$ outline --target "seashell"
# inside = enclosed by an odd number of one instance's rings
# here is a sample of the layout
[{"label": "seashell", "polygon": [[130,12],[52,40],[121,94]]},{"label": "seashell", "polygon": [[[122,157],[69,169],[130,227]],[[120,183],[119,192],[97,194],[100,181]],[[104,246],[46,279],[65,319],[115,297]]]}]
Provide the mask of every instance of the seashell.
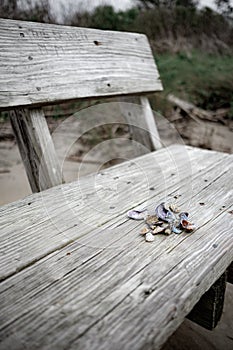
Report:
[{"label": "seashell", "polygon": [[158,217],[154,215],[147,215],[146,220],[147,225],[153,230],[156,226],[159,221]]},{"label": "seashell", "polygon": [[176,219],[176,218],[172,212],[170,211],[168,211],[166,217],[166,221],[170,223],[175,221]]},{"label": "seashell", "polygon": [[180,215],[180,226],[186,230],[188,231],[192,231],[196,228],[195,225],[188,220],[188,216],[189,214],[185,212],[182,212]]},{"label": "seashell", "polygon": [[148,228],[146,227],[145,227],[141,229],[140,233],[141,235],[145,235],[146,233],[150,232]]},{"label": "seashell", "polygon": [[196,226],[194,224],[190,223],[185,227],[186,232],[187,231],[191,231],[190,232],[196,229]]},{"label": "seashell", "polygon": [[167,222],[172,222],[176,219],[174,215],[170,210],[166,209],[167,205],[163,202],[155,209],[156,216],[160,219]]},{"label": "seashell", "polygon": [[179,213],[180,211],[179,207],[175,204],[170,204],[170,205],[169,207],[171,211],[175,213]]},{"label": "seashell", "polygon": [[154,225],[158,223],[159,221],[158,217],[154,215],[147,215],[146,220],[147,223],[154,224]]},{"label": "seashell", "polygon": [[164,224],[164,222],[163,221],[159,221],[156,223],[156,227],[158,225],[159,226]]},{"label": "seashell", "polygon": [[168,211],[164,206],[165,203],[164,202],[162,203],[156,207],[155,211],[156,215],[159,219],[165,220],[166,215]]},{"label": "seashell", "polygon": [[164,233],[167,235],[170,235],[172,232],[170,228],[166,228],[168,229],[165,229]]},{"label": "seashell", "polygon": [[158,226],[157,225],[153,231],[153,234],[157,234],[163,232],[165,229],[165,227]]},{"label": "seashell", "polygon": [[164,203],[166,202],[160,204],[163,204],[164,208],[168,211],[170,210],[170,203]]},{"label": "seashell", "polygon": [[189,213],[185,212],[181,212],[179,216],[180,216],[181,219],[185,219],[188,220]]},{"label": "seashell", "polygon": [[144,220],[147,215],[148,212],[147,209],[144,209],[140,210],[131,210],[127,212],[127,216],[132,219],[137,220]]},{"label": "seashell", "polygon": [[174,232],[175,234],[179,234],[183,231],[173,225],[172,228],[172,232]]},{"label": "seashell", "polygon": [[145,239],[147,242],[153,242],[155,238],[153,234],[150,232],[148,232],[147,234],[146,232]]}]

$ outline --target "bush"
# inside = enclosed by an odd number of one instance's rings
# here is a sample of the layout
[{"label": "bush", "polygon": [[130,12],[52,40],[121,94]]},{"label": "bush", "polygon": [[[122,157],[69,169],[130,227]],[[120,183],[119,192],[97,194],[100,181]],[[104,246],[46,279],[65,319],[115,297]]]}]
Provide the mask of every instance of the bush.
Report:
[{"label": "bush", "polygon": [[0,17],[5,18],[23,20],[33,21],[37,22],[54,23],[56,22],[55,18],[52,16],[51,11],[49,0],[42,0],[35,2],[32,0],[27,0],[25,4],[25,8],[19,7],[17,0],[0,0]]}]

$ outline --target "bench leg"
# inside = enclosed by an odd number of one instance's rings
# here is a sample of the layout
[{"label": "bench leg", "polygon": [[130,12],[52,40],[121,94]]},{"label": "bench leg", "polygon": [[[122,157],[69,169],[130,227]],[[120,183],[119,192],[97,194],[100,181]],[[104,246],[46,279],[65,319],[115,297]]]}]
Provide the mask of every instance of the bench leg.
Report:
[{"label": "bench leg", "polygon": [[233,284],[233,261],[229,266],[227,270],[227,282]]},{"label": "bench leg", "polygon": [[53,143],[47,124],[42,108],[36,109],[15,109],[10,112],[10,118],[12,126],[26,171],[31,188],[33,192],[39,192],[62,183],[62,172],[55,151]]},{"label": "bench leg", "polygon": [[194,307],[187,317],[188,319],[209,330],[211,330],[215,328],[221,317],[223,309],[226,284],[227,273],[225,272],[212,286],[201,298],[197,304]]}]

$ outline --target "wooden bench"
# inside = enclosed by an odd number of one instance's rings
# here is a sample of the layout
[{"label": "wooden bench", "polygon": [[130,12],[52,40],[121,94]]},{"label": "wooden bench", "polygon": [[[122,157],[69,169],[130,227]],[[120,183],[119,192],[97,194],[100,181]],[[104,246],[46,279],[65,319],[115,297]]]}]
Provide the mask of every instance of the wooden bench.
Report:
[{"label": "wooden bench", "polygon": [[[1,61],[0,76],[1,83],[0,104],[1,110],[10,109],[12,123],[33,192],[37,192],[19,201],[2,207],[0,215],[1,228],[0,255],[0,349],[159,349],[187,316],[211,330],[216,325],[221,315],[226,279],[226,270],[232,261],[233,253],[232,226],[232,155],[178,145],[162,148],[152,116],[146,94],[161,90],[161,85],[148,42],[144,35],[112,32],[6,20],[0,20]],[[41,107],[47,104],[84,98],[98,98],[124,95],[142,95],[144,119],[152,135],[151,142],[158,150],[71,183],[63,184],[61,171]],[[138,205],[145,205],[152,210],[163,198],[175,198],[183,209],[189,211],[198,228],[194,233],[168,236],[157,235],[153,244],[146,243],[139,232],[144,224],[126,218],[126,211]],[[232,268],[229,277],[232,282]]]}]

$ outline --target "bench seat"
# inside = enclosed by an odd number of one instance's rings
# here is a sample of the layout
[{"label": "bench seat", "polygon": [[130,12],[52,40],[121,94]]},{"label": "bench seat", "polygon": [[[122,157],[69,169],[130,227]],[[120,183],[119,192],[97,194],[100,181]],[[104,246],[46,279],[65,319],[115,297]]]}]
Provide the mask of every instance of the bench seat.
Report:
[{"label": "bench seat", "polygon": [[[0,349],[11,349],[158,349],[178,327],[200,298],[225,271],[233,259],[232,220],[232,155],[179,145],[174,145],[101,171],[97,174],[84,177],[75,182],[57,186],[2,207],[0,213],[1,231],[0,242],[0,302],[1,306],[0,321]],[[175,199],[181,209],[190,213],[192,221],[196,223],[198,229],[190,234],[157,235],[154,242],[148,244],[139,233],[144,222],[131,220],[126,217],[127,210],[141,204],[152,209],[165,199]]]}]

